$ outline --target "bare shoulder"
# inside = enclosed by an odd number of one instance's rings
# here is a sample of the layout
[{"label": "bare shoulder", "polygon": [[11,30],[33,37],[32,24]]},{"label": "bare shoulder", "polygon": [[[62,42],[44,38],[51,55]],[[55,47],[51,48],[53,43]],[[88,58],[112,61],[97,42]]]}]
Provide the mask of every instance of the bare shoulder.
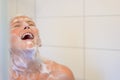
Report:
[{"label": "bare shoulder", "polygon": [[68,78],[65,80],[75,80],[74,77],[74,76],[71,70],[67,67],[63,65],[60,65],[59,63],[59,65],[61,69],[61,73],[65,75],[64,77]]},{"label": "bare shoulder", "polygon": [[[52,62],[49,62],[49,67],[51,69],[51,76],[55,78],[53,79],[52,80],[75,80],[72,71],[67,67],[61,64],[58,64],[58,63],[52,61]],[[51,80],[51,79],[50,79]]]}]

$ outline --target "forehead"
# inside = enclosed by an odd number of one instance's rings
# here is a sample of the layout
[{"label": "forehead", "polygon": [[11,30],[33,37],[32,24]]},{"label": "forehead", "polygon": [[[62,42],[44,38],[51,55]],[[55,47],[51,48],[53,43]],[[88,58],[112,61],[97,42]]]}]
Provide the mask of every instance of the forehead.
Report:
[{"label": "forehead", "polygon": [[31,19],[27,17],[16,17],[10,22],[12,23],[21,22],[26,21],[24,22],[28,21],[32,21],[33,23],[32,19]]}]

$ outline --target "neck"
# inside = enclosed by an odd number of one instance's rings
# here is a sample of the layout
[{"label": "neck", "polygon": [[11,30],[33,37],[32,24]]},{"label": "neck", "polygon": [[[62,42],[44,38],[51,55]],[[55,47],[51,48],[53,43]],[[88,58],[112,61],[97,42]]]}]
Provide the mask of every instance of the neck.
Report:
[{"label": "neck", "polygon": [[20,72],[28,72],[33,71],[31,72],[35,71],[39,71],[37,70],[40,69],[40,63],[39,65],[40,61],[39,63],[36,57],[37,51],[37,49],[36,48],[33,48],[24,50],[18,49],[11,49],[11,51],[10,51],[12,66],[11,64],[12,70]]},{"label": "neck", "polygon": [[15,56],[21,57],[23,59],[30,60],[28,59],[33,60],[34,59],[36,54],[37,54],[37,49],[36,48],[24,49],[25,50],[21,49],[14,49],[12,48],[10,52],[10,53],[13,59],[14,55]]}]

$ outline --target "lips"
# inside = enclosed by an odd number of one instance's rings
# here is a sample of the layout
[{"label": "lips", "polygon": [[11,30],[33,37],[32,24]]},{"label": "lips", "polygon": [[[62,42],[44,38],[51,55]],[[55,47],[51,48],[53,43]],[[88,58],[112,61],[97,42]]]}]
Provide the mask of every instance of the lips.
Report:
[{"label": "lips", "polygon": [[28,32],[27,32],[25,33],[21,36],[22,41],[23,40],[30,40],[34,39],[34,35],[32,33]]}]

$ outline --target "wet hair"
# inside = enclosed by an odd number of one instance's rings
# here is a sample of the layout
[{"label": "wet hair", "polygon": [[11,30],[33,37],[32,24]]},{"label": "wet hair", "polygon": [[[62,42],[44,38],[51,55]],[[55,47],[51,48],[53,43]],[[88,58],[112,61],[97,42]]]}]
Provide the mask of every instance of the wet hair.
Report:
[{"label": "wet hair", "polygon": [[[39,49],[38,49],[40,44],[39,41],[40,39],[37,40],[38,43],[32,48],[23,50],[24,49],[17,48],[19,49],[11,48],[10,49],[10,57],[11,57],[10,61],[11,59],[10,63],[11,61],[10,66],[10,75],[11,73],[10,78],[10,80],[15,80],[21,76],[19,75],[22,75],[27,76],[20,79],[23,80],[33,80],[29,78],[31,77],[30,76],[35,73],[41,73],[43,67],[42,66],[44,62],[42,61],[39,55],[40,53],[39,54]],[[32,19],[26,16],[17,16],[11,20],[11,24],[15,19],[24,18]],[[17,40],[17,36],[15,36],[16,38]],[[39,34],[38,37],[39,39]],[[19,39],[18,40],[19,42]],[[19,45],[18,46],[19,48]]]}]

